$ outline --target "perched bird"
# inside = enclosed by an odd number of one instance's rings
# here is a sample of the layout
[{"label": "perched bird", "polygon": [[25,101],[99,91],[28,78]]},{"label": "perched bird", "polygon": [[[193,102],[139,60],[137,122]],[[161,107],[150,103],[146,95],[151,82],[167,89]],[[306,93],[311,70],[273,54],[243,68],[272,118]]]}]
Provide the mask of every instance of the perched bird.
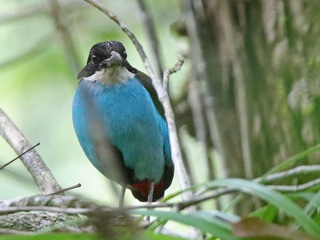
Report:
[{"label": "perched bird", "polygon": [[124,192],[126,188],[130,189],[134,197],[140,201],[154,202],[164,196],[164,192],[171,184],[174,172],[174,167],[172,163],[168,129],[164,116],[164,110],[151,83],[151,79],[146,75],[133,67],[128,62],[125,48],[120,42],[114,41],[96,43],[90,51],[86,66],[78,74],[79,83],[73,101],[72,111],[74,128],[79,141],[86,155],[93,165],[105,176],[121,185],[124,189],[120,204],[123,200]]}]

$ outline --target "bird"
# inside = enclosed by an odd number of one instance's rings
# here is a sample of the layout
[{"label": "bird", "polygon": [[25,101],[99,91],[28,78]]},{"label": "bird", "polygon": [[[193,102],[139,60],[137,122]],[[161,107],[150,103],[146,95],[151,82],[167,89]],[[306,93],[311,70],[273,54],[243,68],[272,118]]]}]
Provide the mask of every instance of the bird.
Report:
[{"label": "bird", "polygon": [[119,202],[119,207],[123,205],[125,190],[129,189],[138,201],[151,203],[162,198],[166,189],[170,187],[174,174],[174,165],[172,161],[169,136],[168,126],[164,116],[164,109],[153,86],[149,76],[131,66],[127,60],[126,50],[122,43],[117,41],[107,41],[94,44],[89,53],[86,65],[79,73],[77,77],[79,81],[72,103],[72,120],[77,138],[85,154],[92,164],[106,177],[122,186],[122,191]]}]

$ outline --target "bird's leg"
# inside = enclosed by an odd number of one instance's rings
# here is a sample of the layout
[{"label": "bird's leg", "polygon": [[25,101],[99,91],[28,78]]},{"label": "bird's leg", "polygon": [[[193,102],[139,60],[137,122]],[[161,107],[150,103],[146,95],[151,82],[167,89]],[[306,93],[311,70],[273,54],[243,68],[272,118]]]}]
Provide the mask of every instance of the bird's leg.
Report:
[{"label": "bird's leg", "polygon": [[[153,196],[155,184],[154,182],[151,182],[149,187],[148,200],[148,204],[151,205],[153,200]],[[147,221],[151,222],[150,221],[150,216],[147,216]]]},{"label": "bird's leg", "polygon": [[119,202],[119,208],[122,208],[124,204],[124,198],[126,189],[125,185],[122,185],[121,188],[121,190]]},{"label": "bird's leg", "polygon": [[152,203],[154,190],[155,184],[154,182],[151,182],[149,188],[148,199],[148,203],[151,204]]}]

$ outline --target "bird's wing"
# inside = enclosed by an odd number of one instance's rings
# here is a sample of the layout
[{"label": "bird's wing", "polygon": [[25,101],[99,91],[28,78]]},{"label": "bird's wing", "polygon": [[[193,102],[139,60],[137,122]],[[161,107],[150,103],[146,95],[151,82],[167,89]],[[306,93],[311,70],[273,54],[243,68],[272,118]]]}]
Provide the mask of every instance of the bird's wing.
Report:
[{"label": "bird's wing", "polygon": [[160,119],[160,127],[163,138],[163,142],[164,146],[163,147],[165,159],[165,167],[163,177],[164,185],[165,189],[169,188],[172,182],[174,173],[174,167],[171,156],[171,150],[170,145],[169,134],[167,124],[164,120]]},{"label": "bird's wing", "polygon": [[133,67],[126,61],[125,64],[127,68],[130,72],[134,73],[137,79],[141,82],[144,87],[148,92],[151,97],[152,100],[162,119],[159,120],[161,132],[164,139],[164,154],[166,159],[165,160],[165,167],[164,171],[163,178],[165,189],[167,189],[171,184],[173,179],[174,173],[174,166],[172,162],[170,145],[168,128],[166,122],[164,113],[164,109],[158,97],[157,93],[152,84],[152,82],[149,76]]},{"label": "bird's wing", "polygon": [[164,110],[164,109],[158,97],[157,93],[152,84],[151,78],[149,76],[133,67],[126,61],[125,60],[125,64],[127,68],[130,72],[134,73],[137,79],[141,82],[144,87],[148,92],[151,97],[154,104],[157,110],[163,119],[165,119]]}]

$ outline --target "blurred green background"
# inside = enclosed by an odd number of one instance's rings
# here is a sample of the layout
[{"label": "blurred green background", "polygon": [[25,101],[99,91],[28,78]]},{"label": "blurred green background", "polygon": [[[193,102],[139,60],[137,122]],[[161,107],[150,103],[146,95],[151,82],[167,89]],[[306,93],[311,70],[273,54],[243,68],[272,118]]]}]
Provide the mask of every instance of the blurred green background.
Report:
[{"label": "blurred green background", "polygon": [[[68,55],[64,48],[63,43],[50,12],[48,1],[34,0],[19,0],[7,1],[1,0],[0,5],[0,106],[15,123],[32,144],[41,143],[36,149],[45,161],[63,188],[81,183],[82,187],[71,191],[72,193],[79,194],[102,203],[113,205],[117,205],[117,199],[110,187],[110,182],[97,171],[86,158],[75,136],[71,119],[71,107],[73,95],[78,82],[76,78],[77,72],[73,70],[68,61]],[[81,68],[85,65],[89,50],[93,44],[108,40],[119,40],[126,46],[129,62],[140,70],[145,71],[142,62],[133,45],[117,25],[96,9],[81,1],[61,1],[63,20],[70,32],[75,45],[76,52],[80,58]],[[180,0],[163,0],[161,1],[152,1],[151,10],[156,22],[157,31],[162,44],[165,67],[170,67],[176,62],[176,55],[184,51],[187,47],[187,42],[183,39],[176,36],[170,31],[170,25],[179,19]],[[21,197],[39,193],[29,174],[20,161],[16,161],[0,173],[0,200],[16,197]],[[150,47],[141,20],[140,11],[135,1],[102,1],[106,6],[117,14],[135,33],[145,48],[146,52],[150,55]],[[0,142],[0,166],[16,156],[16,155],[1,137]],[[178,90],[183,81],[183,73],[177,73],[172,77],[171,86],[172,94],[178,96]],[[178,189],[176,179],[168,192],[173,192]],[[130,193],[126,195],[128,201],[134,201]],[[72,5],[72,9],[67,8]]]}]

